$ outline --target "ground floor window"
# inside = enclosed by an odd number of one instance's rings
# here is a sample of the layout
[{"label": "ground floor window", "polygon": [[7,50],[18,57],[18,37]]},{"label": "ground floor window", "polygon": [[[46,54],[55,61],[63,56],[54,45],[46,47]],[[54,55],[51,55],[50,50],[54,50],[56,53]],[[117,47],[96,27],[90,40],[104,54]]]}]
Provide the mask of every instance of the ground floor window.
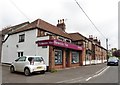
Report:
[{"label": "ground floor window", "polygon": [[55,64],[62,64],[62,50],[55,50]]},{"label": "ground floor window", "polygon": [[18,57],[19,57],[23,56],[23,52],[18,52]]},{"label": "ground floor window", "polygon": [[74,52],[76,51],[72,52],[72,63],[79,63],[79,52]]}]

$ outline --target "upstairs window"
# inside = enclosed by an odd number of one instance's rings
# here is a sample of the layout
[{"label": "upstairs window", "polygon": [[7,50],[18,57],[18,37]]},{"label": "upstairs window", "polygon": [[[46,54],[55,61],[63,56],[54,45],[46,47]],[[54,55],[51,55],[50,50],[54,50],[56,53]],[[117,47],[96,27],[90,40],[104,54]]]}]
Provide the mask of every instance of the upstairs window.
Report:
[{"label": "upstairs window", "polygon": [[19,42],[24,42],[25,40],[25,34],[21,34],[23,35],[19,35]]},{"label": "upstairs window", "polygon": [[65,40],[61,37],[57,38],[61,41],[63,41]]},{"label": "upstairs window", "polygon": [[71,41],[69,40],[67,40],[65,41],[71,43]]}]

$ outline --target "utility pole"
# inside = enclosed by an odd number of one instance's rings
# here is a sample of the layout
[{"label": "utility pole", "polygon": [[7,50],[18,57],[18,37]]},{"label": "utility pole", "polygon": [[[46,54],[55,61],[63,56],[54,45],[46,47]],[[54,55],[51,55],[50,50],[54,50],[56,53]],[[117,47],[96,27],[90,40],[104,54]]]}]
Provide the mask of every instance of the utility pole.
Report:
[{"label": "utility pole", "polygon": [[107,62],[108,60],[108,38],[106,38],[106,43],[107,55]]}]

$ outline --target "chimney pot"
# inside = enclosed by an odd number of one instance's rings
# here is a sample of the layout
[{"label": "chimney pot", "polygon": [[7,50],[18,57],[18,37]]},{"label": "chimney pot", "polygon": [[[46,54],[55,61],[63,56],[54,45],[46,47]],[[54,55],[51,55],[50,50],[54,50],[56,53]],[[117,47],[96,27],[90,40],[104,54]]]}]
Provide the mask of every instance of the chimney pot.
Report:
[{"label": "chimney pot", "polygon": [[64,19],[62,19],[58,20],[57,28],[58,27],[60,28],[65,32],[66,27],[65,26]]},{"label": "chimney pot", "polygon": [[64,24],[64,19],[62,19],[62,20]]},{"label": "chimney pot", "polygon": [[60,25],[62,22],[62,20],[60,20]]},{"label": "chimney pot", "polygon": [[58,25],[60,21],[58,19]]}]

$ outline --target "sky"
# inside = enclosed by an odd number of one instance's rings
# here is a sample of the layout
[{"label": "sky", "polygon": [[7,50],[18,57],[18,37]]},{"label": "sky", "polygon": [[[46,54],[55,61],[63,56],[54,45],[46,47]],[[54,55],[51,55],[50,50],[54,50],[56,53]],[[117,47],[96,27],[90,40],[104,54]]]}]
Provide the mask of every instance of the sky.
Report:
[{"label": "sky", "polygon": [[[109,49],[114,48],[118,48],[118,4],[119,0],[76,0],[84,10],[89,17],[100,31],[101,32],[98,32],[85,15],[76,3],[75,0],[0,0],[0,30],[5,27],[7,27],[19,24],[27,21],[31,22],[39,18],[47,22],[56,26],[58,22],[57,21],[61,19],[65,19],[66,28],[66,32],[71,33],[78,32],[82,34],[83,36],[88,37],[90,36],[88,35],[93,35],[93,37],[96,37],[101,40],[101,45],[106,48],[106,38],[108,38],[108,42],[109,46],[108,47]],[[102,32],[102,36],[101,34]]]}]

